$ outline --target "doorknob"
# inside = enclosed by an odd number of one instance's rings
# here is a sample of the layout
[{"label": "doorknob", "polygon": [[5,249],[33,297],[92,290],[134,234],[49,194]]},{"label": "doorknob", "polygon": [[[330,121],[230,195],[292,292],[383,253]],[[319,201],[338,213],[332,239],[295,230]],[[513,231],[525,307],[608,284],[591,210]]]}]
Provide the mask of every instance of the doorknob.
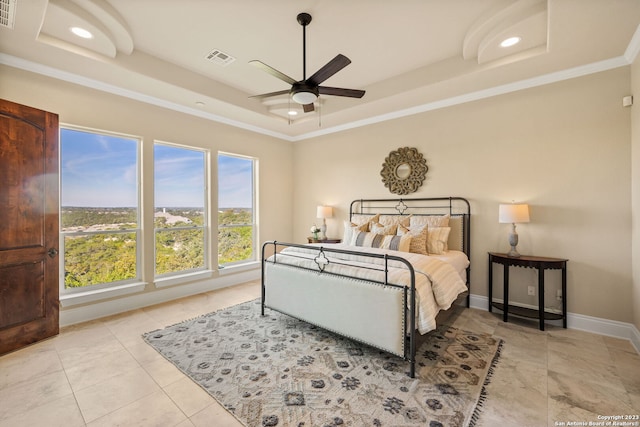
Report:
[{"label": "doorknob", "polygon": [[49,249],[48,254],[51,258],[55,258],[58,253],[58,250],[54,248],[50,248],[52,249]]}]

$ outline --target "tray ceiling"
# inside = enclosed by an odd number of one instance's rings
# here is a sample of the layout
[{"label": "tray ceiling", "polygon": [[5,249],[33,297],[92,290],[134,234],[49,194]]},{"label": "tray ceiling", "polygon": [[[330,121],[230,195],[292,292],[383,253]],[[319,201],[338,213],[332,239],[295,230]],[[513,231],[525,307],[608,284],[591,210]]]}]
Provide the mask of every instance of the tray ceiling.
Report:
[{"label": "tray ceiling", "polygon": [[[396,117],[629,64],[639,50],[640,1],[632,0],[408,0],[400,2],[361,0],[340,1],[258,0],[178,0],[1,0],[13,8],[12,27],[0,26],[0,63],[48,75],[180,111],[289,140],[296,140]],[[288,89],[287,84],[248,63],[257,59],[298,80],[302,79],[302,29],[295,17],[302,11],[314,17],[307,29],[307,77],[340,53],[351,59],[352,63],[326,81],[326,85],[367,90],[363,99],[321,96],[315,112],[306,113],[286,95],[259,100],[249,96]],[[91,32],[92,38],[80,38],[69,30],[75,26]],[[508,48],[499,44],[508,37],[518,37],[520,42]]]}]

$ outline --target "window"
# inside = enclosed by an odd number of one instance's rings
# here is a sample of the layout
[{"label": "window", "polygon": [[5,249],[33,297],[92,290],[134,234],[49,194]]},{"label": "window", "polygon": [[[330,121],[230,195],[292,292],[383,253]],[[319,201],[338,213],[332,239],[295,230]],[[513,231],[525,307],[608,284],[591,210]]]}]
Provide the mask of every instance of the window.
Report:
[{"label": "window", "polygon": [[140,140],[133,137],[66,127],[61,127],[60,137],[61,191],[61,248],[64,279],[61,291],[69,293],[80,288],[100,288],[116,283],[126,283],[140,280],[139,255],[140,248],[139,205],[139,156]]},{"label": "window", "polygon": [[257,231],[255,205],[256,196],[255,191],[255,172],[257,160],[225,153],[219,153],[218,158],[218,262],[221,269],[227,266],[256,260],[256,251],[255,244]]},{"label": "window", "polygon": [[206,152],[200,150],[160,143],[154,143],[154,182],[155,206],[154,213],[155,235],[155,274],[159,276],[202,270],[207,267],[206,245],[207,237]]}]

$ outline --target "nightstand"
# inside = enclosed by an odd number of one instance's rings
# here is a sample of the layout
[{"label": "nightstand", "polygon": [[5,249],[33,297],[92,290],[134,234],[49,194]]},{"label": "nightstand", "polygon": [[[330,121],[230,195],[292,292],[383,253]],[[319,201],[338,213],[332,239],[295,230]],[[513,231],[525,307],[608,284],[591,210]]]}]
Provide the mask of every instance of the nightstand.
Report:
[{"label": "nightstand", "polygon": [[337,238],[313,239],[315,238],[312,237],[308,237],[308,243],[341,243],[341,239]]},{"label": "nightstand", "polygon": [[[564,259],[523,255],[519,257],[511,257],[506,254],[489,252],[489,269],[488,273],[489,289],[489,312],[491,312],[493,307],[503,311],[503,321],[508,322],[508,314],[510,311],[515,315],[526,317],[539,319],[539,329],[544,332],[544,323],[545,319],[554,320],[563,319],[563,328],[567,328],[567,314],[566,269],[567,259]],[[534,268],[538,270],[538,310],[509,305],[509,267],[515,267]],[[551,269],[561,270],[562,285],[562,314],[548,312],[544,310],[544,270]],[[492,295],[493,281],[493,263],[503,264],[504,270],[503,287],[504,297],[504,303],[494,303]]]}]

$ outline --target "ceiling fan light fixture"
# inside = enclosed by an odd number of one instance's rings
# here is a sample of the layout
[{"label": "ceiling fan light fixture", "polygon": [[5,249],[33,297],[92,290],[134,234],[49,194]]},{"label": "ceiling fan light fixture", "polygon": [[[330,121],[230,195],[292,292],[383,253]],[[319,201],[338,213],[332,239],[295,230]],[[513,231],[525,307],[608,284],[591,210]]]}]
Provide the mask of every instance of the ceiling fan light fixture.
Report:
[{"label": "ceiling fan light fixture", "polygon": [[299,91],[294,93],[293,92],[292,99],[293,101],[299,104],[304,105],[310,104],[316,101],[318,97],[318,95],[312,91]]}]

